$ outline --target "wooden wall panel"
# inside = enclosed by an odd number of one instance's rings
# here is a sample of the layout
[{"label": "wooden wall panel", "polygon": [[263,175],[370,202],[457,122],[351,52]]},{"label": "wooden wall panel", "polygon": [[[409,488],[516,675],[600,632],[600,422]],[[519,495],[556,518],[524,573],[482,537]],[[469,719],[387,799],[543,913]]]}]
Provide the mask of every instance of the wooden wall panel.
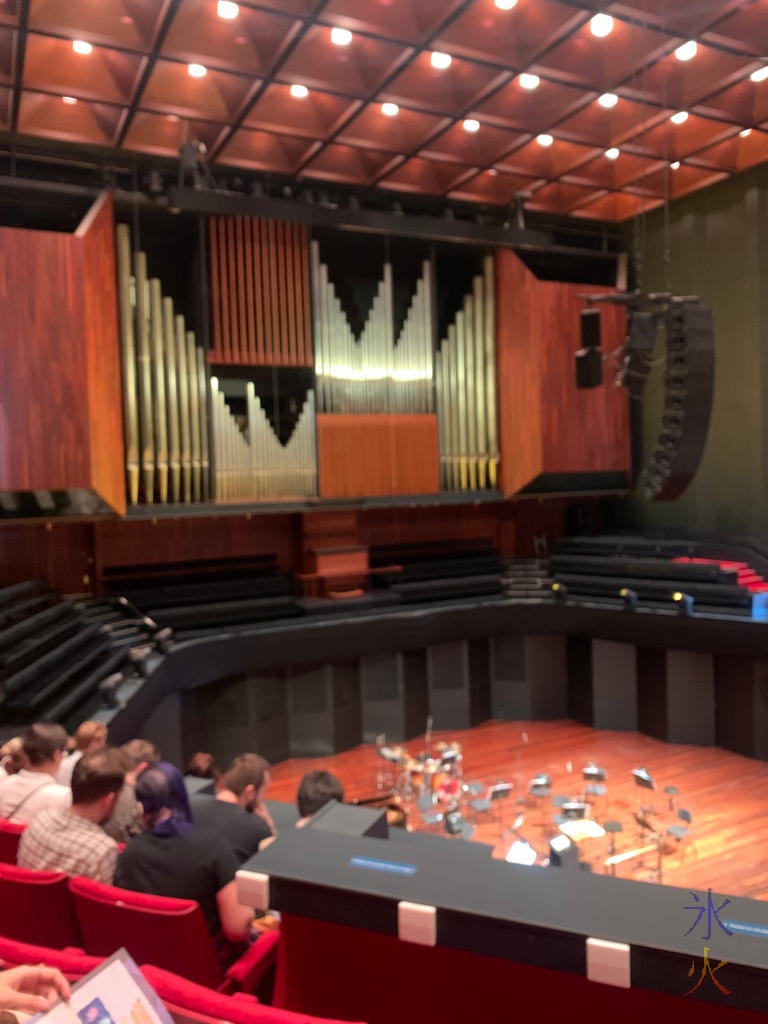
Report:
[{"label": "wooden wall panel", "polygon": [[309,236],[307,227],[280,221],[241,217],[222,217],[209,219],[209,239],[212,315],[212,349],[209,360],[214,364],[289,366],[312,366],[311,330],[311,312],[309,304]]},{"label": "wooden wall panel", "polygon": [[126,509],[120,351],[118,323],[114,216],[111,196],[104,192],[79,227],[75,237],[80,241],[84,287],[84,340],[86,349],[89,439],[90,445],[90,484],[114,510],[124,515]]},{"label": "wooden wall panel", "polygon": [[437,493],[439,489],[439,456],[437,418],[433,415],[351,415],[319,414],[317,418],[319,477],[319,495],[325,498],[344,498]]},{"label": "wooden wall panel", "polygon": [[516,533],[516,506],[506,502],[497,504],[481,504],[363,510],[359,514],[358,541],[367,546],[434,542],[450,540],[481,539],[492,539],[503,556],[511,556],[514,552],[514,541]]},{"label": "wooden wall panel", "polygon": [[93,524],[84,522],[55,522],[17,523],[0,526],[0,586],[7,585],[38,577],[46,577],[52,586],[68,593],[81,593],[90,587],[93,577]]},{"label": "wooden wall panel", "polygon": [[[501,459],[501,488],[507,496],[517,493],[543,473],[582,473],[630,471],[630,454],[628,393],[613,386],[614,364],[607,363],[602,387],[582,391],[576,387],[574,356],[580,345],[579,311],[587,305],[578,295],[595,291],[595,287],[538,280],[512,251],[502,250],[496,252],[499,400]],[[624,310],[601,306],[603,353],[611,352],[622,342],[626,331]]]}]

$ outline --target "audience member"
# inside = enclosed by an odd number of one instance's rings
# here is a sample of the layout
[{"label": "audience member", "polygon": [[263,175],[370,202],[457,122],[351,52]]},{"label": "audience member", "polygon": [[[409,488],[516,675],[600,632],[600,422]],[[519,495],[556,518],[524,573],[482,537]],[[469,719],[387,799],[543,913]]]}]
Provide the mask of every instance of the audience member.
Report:
[{"label": "audience member", "polygon": [[63,785],[70,785],[73,771],[75,766],[85,753],[93,752],[106,746],[107,738],[107,727],[103,722],[85,721],[77,729],[74,736],[75,748],[73,752],[63,758],[58,771],[57,780]]},{"label": "audience member", "polygon": [[112,815],[102,826],[106,834],[119,844],[126,844],[142,832],[141,815],[141,808],[136,799],[135,792],[136,774],[132,760],[121,747],[120,751],[125,771],[125,782],[117,798]]},{"label": "audience member", "polygon": [[297,794],[297,805],[300,819],[296,827],[302,827],[308,820],[331,800],[343,802],[344,798],[344,789],[342,783],[336,776],[325,770],[313,770],[305,774],[301,781]]},{"label": "audience member", "polygon": [[130,890],[161,896],[196,900],[200,905],[211,934],[216,937],[222,932],[230,942],[241,943],[249,938],[253,910],[238,903],[234,877],[239,865],[231,847],[223,838],[200,832],[176,809],[167,777],[158,766],[143,770],[136,780],[136,797],[143,808],[142,821],[145,830],[119,855],[114,884]]},{"label": "audience member", "polygon": [[219,767],[215,762],[213,757],[210,753],[202,752],[198,752],[190,759],[185,773],[186,777],[205,779],[218,780],[222,773]]},{"label": "audience member", "polygon": [[23,1014],[34,1014],[45,1012],[60,1000],[68,1000],[71,994],[68,982],[60,971],[40,964],[36,966],[24,966],[16,967],[0,972],[0,1011],[19,1012]]},{"label": "audience member", "polygon": [[27,767],[27,763],[26,758],[23,752],[23,737],[13,737],[5,742],[0,748],[0,778],[16,774],[22,768]]},{"label": "audience member", "polygon": [[181,772],[171,763],[163,760],[160,752],[154,744],[145,740],[135,739],[123,745],[123,749],[131,759],[136,778],[147,768],[156,767],[165,775],[168,780],[174,810],[189,823],[193,822],[187,789]]},{"label": "audience member", "polygon": [[201,795],[192,799],[191,804],[194,819],[201,831],[223,837],[230,843],[240,865],[258,851],[260,843],[272,834],[273,825],[264,819],[269,816],[264,803],[264,799],[270,776],[270,766],[266,760],[255,754],[244,754],[236,758],[225,774],[218,780],[216,797]]},{"label": "audience member", "polygon": [[118,844],[100,828],[112,814],[125,777],[125,755],[118,749],[102,749],[85,755],[76,762],[72,777],[72,806],[68,809],[50,809],[39,812],[21,835],[17,860],[20,866],[36,870],[60,871],[70,875],[81,875],[106,884],[112,884],[118,855]]},{"label": "audience member", "polygon": [[66,744],[67,734],[61,726],[52,724],[36,724],[30,726],[23,740],[22,752],[28,764],[15,774],[0,780],[0,817],[16,823],[27,824],[42,810],[49,808],[64,809],[71,804],[71,790],[55,781]]}]

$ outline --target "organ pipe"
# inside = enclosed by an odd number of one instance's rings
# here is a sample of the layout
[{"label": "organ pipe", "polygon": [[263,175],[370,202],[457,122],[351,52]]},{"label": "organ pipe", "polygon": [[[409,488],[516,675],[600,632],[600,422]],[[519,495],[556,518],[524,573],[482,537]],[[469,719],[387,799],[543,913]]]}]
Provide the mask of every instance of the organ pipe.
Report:
[{"label": "organ pipe", "polygon": [[438,418],[442,488],[448,490],[470,491],[495,487],[498,474],[499,452],[498,448],[493,256],[487,256],[483,262],[483,273],[473,278],[471,294],[465,295],[463,303],[440,346],[436,359],[436,399]]}]

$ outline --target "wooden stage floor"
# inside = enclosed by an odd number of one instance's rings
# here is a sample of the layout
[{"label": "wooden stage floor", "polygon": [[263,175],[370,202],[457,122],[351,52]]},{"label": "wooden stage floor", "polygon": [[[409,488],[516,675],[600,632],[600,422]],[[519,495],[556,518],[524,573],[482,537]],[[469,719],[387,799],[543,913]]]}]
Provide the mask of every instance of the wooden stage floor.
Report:
[{"label": "wooden stage floor", "polygon": [[[459,741],[463,752],[464,782],[512,782],[515,788],[503,814],[505,829],[521,812],[525,817],[518,834],[536,848],[539,864],[548,854],[548,840],[558,832],[552,820],[557,810],[548,800],[529,807],[516,804],[528,796],[529,780],[542,771],[552,777],[551,794],[575,797],[583,791],[582,768],[591,760],[607,771],[607,794],[594,801],[592,815],[598,822],[619,820],[625,829],[615,837],[617,854],[649,844],[632,816],[641,805],[655,809],[663,826],[681,823],[669,809],[664,787],[677,786],[676,808],[687,808],[693,817],[687,852],[677,850],[662,858],[662,884],[757,899],[768,899],[768,764],[719,749],[668,744],[640,734],[600,731],[568,721],[548,722],[490,722],[466,732],[434,732],[432,741]],[[314,759],[293,759],[274,766],[269,798],[293,802],[300,777],[311,768],[326,768],[343,780],[346,799],[374,797],[380,773],[389,767],[370,744],[337,755]],[[504,858],[514,837],[501,841],[499,823],[481,814],[473,839],[494,845],[494,856]],[[627,861],[616,869],[617,876],[642,881],[654,881],[658,858],[649,854],[645,858]],[[609,855],[609,837],[581,841],[582,859],[591,863],[593,872],[607,872],[603,862]],[[657,792],[638,788],[630,771],[645,766],[657,782]],[[412,829],[424,829],[418,807],[408,804]],[[425,747],[422,736],[404,745],[414,757]]]}]

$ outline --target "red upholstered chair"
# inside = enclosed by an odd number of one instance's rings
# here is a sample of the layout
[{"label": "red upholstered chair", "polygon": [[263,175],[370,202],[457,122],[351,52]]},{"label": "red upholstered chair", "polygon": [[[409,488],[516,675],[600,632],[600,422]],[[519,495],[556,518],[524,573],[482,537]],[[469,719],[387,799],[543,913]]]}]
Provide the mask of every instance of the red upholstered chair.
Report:
[{"label": "red upholstered chair", "polygon": [[7,864],[0,864],[0,931],[4,937],[56,949],[67,947],[79,947],[82,943],[67,883],[67,876],[61,872],[34,871]]},{"label": "red upholstered chair", "polygon": [[86,951],[92,955],[107,956],[124,946],[139,965],[151,964],[187,978],[211,989],[230,991],[238,988],[253,991],[273,966],[279,937],[276,933],[263,936],[224,974],[201,910],[196,901],[146,895],[103,884],[81,877],[71,878],[69,884]]},{"label": "red upholstered chair", "polygon": [[10,939],[0,938],[0,959],[5,967],[10,967],[41,964],[57,968],[71,981],[76,981],[88,974],[103,962],[102,958],[87,956],[81,949],[69,948],[62,950],[19,942]]},{"label": "red upholstered chair", "polygon": [[16,864],[18,848],[20,837],[26,826],[27,825],[13,823],[0,818],[0,863]]},{"label": "red upholstered chair", "polygon": [[343,1024],[337,1021],[279,1009],[259,1003],[255,997],[242,993],[232,996],[212,991],[178,976],[148,964],[141,969],[145,977],[174,1017],[209,1024],[220,1024],[224,1021],[234,1024]]}]

